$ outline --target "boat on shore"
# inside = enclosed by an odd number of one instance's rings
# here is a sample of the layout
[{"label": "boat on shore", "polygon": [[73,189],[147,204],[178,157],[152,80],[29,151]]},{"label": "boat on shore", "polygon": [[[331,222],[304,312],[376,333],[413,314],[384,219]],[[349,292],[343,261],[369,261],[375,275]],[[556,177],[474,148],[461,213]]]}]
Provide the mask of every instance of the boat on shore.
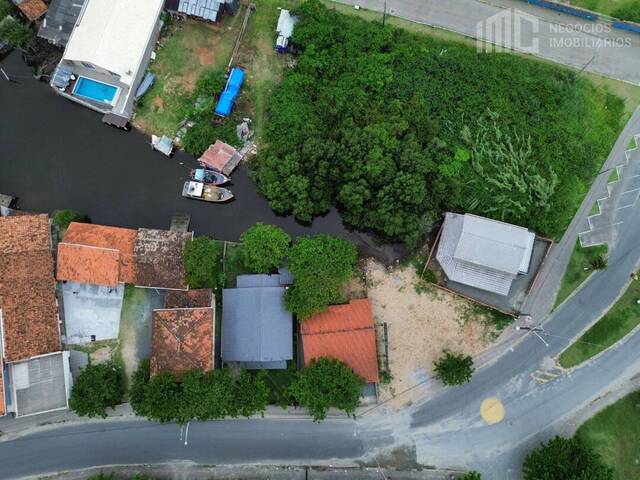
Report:
[{"label": "boat on shore", "polygon": [[182,195],[187,198],[196,199],[209,202],[220,203],[226,202],[234,198],[233,193],[228,189],[195,181],[185,181],[183,188]]},{"label": "boat on shore", "polygon": [[155,135],[151,135],[151,143],[152,149],[160,152],[169,157],[173,155],[174,149],[173,140],[165,135],[161,137]]},{"label": "boat on shore", "polygon": [[202,168],[190,169],[190,178],[195,181],[218,186],[228,183],[231,180],[227,176],[219,172],[210,169]]}]

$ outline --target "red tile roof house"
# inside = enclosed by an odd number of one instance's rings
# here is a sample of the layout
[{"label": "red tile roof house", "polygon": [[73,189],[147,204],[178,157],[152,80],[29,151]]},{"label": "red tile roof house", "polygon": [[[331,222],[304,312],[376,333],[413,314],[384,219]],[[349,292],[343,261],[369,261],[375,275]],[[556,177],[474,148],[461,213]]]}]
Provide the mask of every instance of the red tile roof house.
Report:
[{"label": "red tile roof house", "polygon": [[69,366],[69,352],[62,352],[55,290],[49,221],[47,215],[20,215],[0,218],[0,415],[11,413],[22,416],[67,408],[72,381]]},{"label": "red tile roof house", "polygon": [[169,372],[178,376],[192,370],[208,371],[214,369],[215,319],[215,299],[210,289],[166,292],[165,300],[165,308],[153,310],[150,370],[152,375],[161,372]]},{"label": "red tile roof house", "polygon": [[125,284],[163,290],[187,290],[186,274],[181,257],[185,243],[193,237],[192,233],[147,229],[132,229],[72,222],[58,246],[57,271],[57,280],[62,282],[67,343],[79,343],[117,338]]},{"label": "red tile roof house", "polygon": [[305,365],[309,364],[311,360],[323,357],[330,357],[342,361],[369,384],[377,384],[379,380],[379,375],[376,344],[376,337],[370,301],[366,299],[352,300],[349,304],[329,306],[325,311],[309,318],[301,323],[300,328]]}]

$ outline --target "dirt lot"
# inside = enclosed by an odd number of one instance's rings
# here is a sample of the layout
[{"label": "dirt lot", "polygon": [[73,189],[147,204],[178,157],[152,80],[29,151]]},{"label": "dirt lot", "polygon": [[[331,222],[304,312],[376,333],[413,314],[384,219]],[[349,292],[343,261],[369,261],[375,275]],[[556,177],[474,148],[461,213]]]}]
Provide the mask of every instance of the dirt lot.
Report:
[{"label": "dirt lot", "polygon": [[[392,379],[387,385],[381,384],[380,400],[385,401],[423,382],[425,387],[431,383],[432,365],[444,349],[476,355],[486,348],[494,337],[492,328],[486,324],[483,314],[475,312],[473,303],[429,285],[421,284],[413,266],[390,269],[370,259],[365,266],[368,295],[371,301],[379,338],[378,349],[381,360],[381,370],[385,369],[383,324],[387,323],[388,339],[388,362]],[[411,401],[411,395],[405,393],[389,403],[396,406],[401,406]]]}]

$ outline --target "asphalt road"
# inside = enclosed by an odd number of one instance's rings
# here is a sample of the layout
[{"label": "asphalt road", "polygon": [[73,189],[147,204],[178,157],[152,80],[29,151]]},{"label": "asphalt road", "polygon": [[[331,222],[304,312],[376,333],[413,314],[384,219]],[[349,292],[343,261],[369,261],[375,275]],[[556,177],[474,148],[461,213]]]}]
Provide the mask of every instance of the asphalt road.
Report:
[{"label": "asphalt road", "polygon": [[[446,29],[468,36],[495,43],[497,39],[492,28],[477,29],[495,15],[504,14],[506,8],[515,8],[532,17],[524,17],[519,23],[519,32],[514,40],[508,43],[513,49],[529,53],[554,62],[640,85],[640,35],[612,29],[606,24],[579,20],[573,17],[530,5],[523,1],[515,0],[386,0],[387,12],[391,15],[417,22]],[[380,12],[384,10],[385,0],[334,0],[340,3],[360,6],[367,9]]]},{"label": "asphalt road", "polygon": [[339,465],[364,454],[363,443],[355,434],[355,422],[348,420],[329,421],[318,424],[309,420],[294,419],[290,420],[244,420],[196,423],[190,423],[187,437],[176,424],[160,424],[141,421],[102,423],[60,428],[31,435],[0,445],[0,478],[7,479],[101,465],[155,463],[189,460],[201,464],[246,464],[251,463],[307,465],[317,463]]}]

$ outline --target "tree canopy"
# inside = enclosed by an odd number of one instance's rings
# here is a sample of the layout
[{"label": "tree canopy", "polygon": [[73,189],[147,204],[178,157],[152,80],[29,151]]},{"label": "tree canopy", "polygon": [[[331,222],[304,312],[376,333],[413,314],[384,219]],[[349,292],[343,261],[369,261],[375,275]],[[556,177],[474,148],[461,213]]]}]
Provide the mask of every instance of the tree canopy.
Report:
[{"label": "tree canopy", "polygon": [[198,370],[187,372],[179,378],[169,372],[159,372],[153,376],[149,375],[149,360],[141,363],[132,380],[130,395],[130,401],[135,413],[156,421],[185,423],[194,419],[202,421],[242,416],[249,417],[257,413],[263,413],[267,406],[269,391],[265,379],[264,372],[251,373],[243,370],[234,378],[227,369],[214,370],[205,372]]},{"label": "tree canopy", "polygon": [[224,274],[222,270],[222,249],[220,245],[213,240],[206,237],[199,237],[187,242],[182,253],[182,258],[185,269],[187,273],[187,280],[189,287],[194,289],[203,288],[218,288],[224,284]]},{"label": "tree canopy", "polygon": [[569,69],[510,54],[479,54],[473,47],[367,21],[330,10],[316,0],[308,0],[298,10],[299,19],[292,41],[303,52],[269,99],[269,122],[256,171],[259,187],[277,213],[290,213],[305,222],[337,205],[346,224],[414,244],[443,210],[470,212],[521,225],[552,236],[564,230],[619,133],[624,103]]},{"label": "tree canopy", "polygon": [[299,238],[297,243],[292,248],[289,256],[288,267],[294,276],[294,285],[285,292],[285,304],[288,310],[297,314],[299,320],[303,320],[326,309],[328,305],[342,301],[342,287],[352,276],[357,260],[357,251],[354,245],[345,240],[328,235]]},{"label": "tree canopy", "polygon": [[439,359],[434,362],[434,370],[437,376],[446,386],[453,386],[462,384],[468,382],[471,378],[474,370],[472,357],[470,356],[445,350]]},{"label": "tree canopy", "polygon": [[291,242],[291,237],[281,229],[273,225],[269,225],[258,223],[242,234],[240,239],[242,243],[241,254],[246,268],[256,273],[269,273],[275,268],[279,267],[288,253]]},{"label": "tree canopy", "polygon": [[337,359],[329,358],[321,358],[313,361],[303,370],[298,372],[296,380],[289,385],[289,394],[299,406],[306,408],[313,417],[314,421],[319,421],[325,419],[327,410],[332,407],[340,409],[351,415],[356,411],[361,394],[361,388],[365,383],[364,379],[358,376],[346,365]]},{"label": "tree canopy", "polygon": [[613,470],[603,464],[599,456],[576,437],[568,439],[557,436],[529,453],[525,459],[523,467],[523,480],[613,480]]},{"label": "tree canopy", "polygon": [[124,393],[123,376],[121,367],[111,362],[97,364],[89,364],[81,371],[73,386],[69,402],[70,408],[80,416],[99,417],[105,418],[107,414],[106,407],[114,407],[121,403]]}]

